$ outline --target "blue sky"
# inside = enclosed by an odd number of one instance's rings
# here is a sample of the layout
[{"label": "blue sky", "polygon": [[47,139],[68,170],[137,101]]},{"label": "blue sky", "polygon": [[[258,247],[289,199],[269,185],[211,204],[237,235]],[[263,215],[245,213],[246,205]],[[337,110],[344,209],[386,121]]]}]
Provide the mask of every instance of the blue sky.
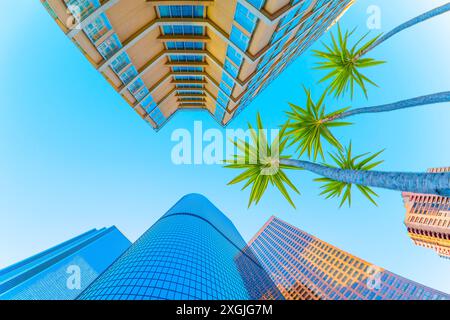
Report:
[{"label": "blue sky", "polygon": [[[380,196],[378,208],[373,206],[357,194],[352,208],[338,209],[337,201],[321,199],[313,174],[294,172],[289,174],[303,194],[295,197],[297,210],[292,209],[276,191],[270,191],[258,206],[247,209],[248,191],[242,192],[238,186],[225,186],[235,173],[216,166],[177,166],[171,163],[171,133],[178,128],[193,129],[193,120],[201,120],[205,129],[218,127],[210,116],[202,112],[179,113],[158,134],[141,120],[83,57],[73,44],[67,39],[37,1],[24,0],[4,3],[0,15],[0,61],[2,73],[0,98],[0,268],[15,262],[95,227],[115,225],[133,242],[181,197],[187,193],[196,192],[204,194],[231,218],[246,240],[250,239],[272,214],[316,236],[359,257],[413,280],[450,293],[450,261],[438,257],[433,251],[414,246],[408,237],[403,222],[405,213],[400,192],[377,190]],[[450,166],[450,151],[447,142],[450,132],[450,104],[442,104],[386,114],[357,116],[354,126],[337,130],[336,134],[345,142],[351,139],[357,152],[386,150],[383,155],[385,162],[379,169],[394,171],[424,171],[429,167]],[[372,56],[389,62],[368,72],[381,88],[370,88],[368,100],[358,95],[351,104],[355,107],[379,104],[450,89],[450,44],[448,37],[450,14],[446,14],[405,32],[373,51]],[[318,95],[324,87],[316,84],[322,73],[310,69],[315,60],[308,51],[293,64],[231,124],[230,128],[242,128],[260,112],[268,128],[282,124],[288,101],[300,104],[305,100],[301,85],[313,88],[313,94]],[[387,31],[399,23],[447,1],[391,0],[361,1],[349,10],[342,20],[343,27],[352,28],[358,25],[358,33],[366,32],[367,9],[370,4],[381,7],[382,31]],[[350,101],[341,101],[338,105],[331,98],[326,102],[331,108],[349,105]]]}]

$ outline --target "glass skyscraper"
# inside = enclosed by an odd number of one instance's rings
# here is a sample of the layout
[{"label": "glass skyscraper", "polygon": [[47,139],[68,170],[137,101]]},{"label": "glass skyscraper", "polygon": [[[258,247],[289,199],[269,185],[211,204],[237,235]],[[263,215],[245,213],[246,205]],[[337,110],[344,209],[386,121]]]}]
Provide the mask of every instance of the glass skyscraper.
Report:
[{"label": "glass skyscraper", "polygon": [[204,196],[192,194],[184,197],[164,215],[106,271],[80,295],[80,299],[93,300],[160,300],[173,299],[194,300],[275,299],[282,299],[282,296],[262,267],[251,254],[242,254],[246,244],[231,221]]},{"label": "glass skyscraper", "polygon": [[399,276],[352,255],[321,240],[273,216],[249,243],[249,251],[256,256],[272,278],[286,299],[293,300],[386,300],[450,300],[450,295],[435,290]]},{"label": "glass skyscraper", "polygon": [[80,293],[121,255],[131,244],[129,240],[115,227],[99,229],[94,229],[4,269],[0,271],[0,300],[71,300],[76,298]]}]

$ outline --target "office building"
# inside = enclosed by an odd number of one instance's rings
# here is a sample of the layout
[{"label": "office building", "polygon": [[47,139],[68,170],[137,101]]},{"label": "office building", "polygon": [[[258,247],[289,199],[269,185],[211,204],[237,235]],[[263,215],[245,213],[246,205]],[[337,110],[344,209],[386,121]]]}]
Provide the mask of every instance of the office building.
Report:
[{"label": "office building", "polygon": [[182,198],[147,231],[109,268],[78,297],[83,300],[217,300],[282,299],[282,296],[262,267],[251,255],[240,255],[246,244],[230,220],[206,198],[197,194],[191,194]]},{"label": "office building", "polygon": [[0,300],[73,300],[94,280],[122,254],[132,243],[115,227],[92,230],[31,257],[15,264],[0,271]]},{"label": "office building", "polygon": [[[405,192],[402,194],[406,210],[405,223],[409,236],[416,245],[435,250],[439,256],[450,259],[450,198],[446,197],[426,194],[418,194]],[[428,172],[433,173],[446,172],[450,172],[450,167],[438,168],[429,169]]]},{"label": "office building", "polygon": [[46,9],[68,37],[72,40],[90,62],[138,114],[157,131],[179,110],[206,110],[218,123],[225,126],[236,116],[286,68],[342,16],[355,0],[164,0],[41,0]]},{"label": "office building", "polygon": [[352,255],[317,238],[273,216],[249,243],[249,249],[259,260],[278,287],[285,298],[291,300],[432,300],[450,300],[450,295],[438,291],[409,280],[395,274]]}]

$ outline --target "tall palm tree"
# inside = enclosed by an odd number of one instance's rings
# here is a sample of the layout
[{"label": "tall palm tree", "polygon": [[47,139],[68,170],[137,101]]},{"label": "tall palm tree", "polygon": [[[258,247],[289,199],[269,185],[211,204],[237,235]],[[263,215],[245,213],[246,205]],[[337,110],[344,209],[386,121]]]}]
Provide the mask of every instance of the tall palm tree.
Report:
[{"label": "tall palm tree", "polygon": [[[373,197],[377,194],[370,188],[375,187],[393,190],[430,194],[445,196],[450,196],[450,173],[413,173],[370,171],[382,162],[374,160],[381,152],[372,155],[364,154],[353,157],[351,145],[344,150],[339,150],[337,154],[331,155],[337,166],[319,164],[308,161],[290,159],[291,156],[283,154],[287,143],[287,138],[285,134],[286,126],[282,128],[274,143],[269,144],[264,134],[261,118],[258,113],[257,119],[259,134],[249,125],[252,135],[251,143],[241,140],[234,143],[242,153],[234,155],[231,159],[224,161],[227,163],[226,168],[246,170],[228,183],[233,184],[245,182],[243,189],[252,186],[249,201],[249,206],[253,203],[257,204],[261,199],[270,184],[278,188],[291,205],[295,206],[286,188],[285,184],[297,193],[300,193],[296,187],[285,174],[284,169],[297,169],[310,171],[320,176],[316,181],[323,182],[321,195],[326,195],[327,198],[342,197],[340,205],[346,202],[351,203],[352,185],[356,186],[362,194],[375,204]],[[269,150],[259,157],[261,149]],[[248,161],[252,157],[257,160],[252,162]]]},{"label": "tall palm tree", "polygon": [[319,81],[323,82],[331,79],[330,87],[331,91],[337,97],[341,96],[349,89],[353,98],[355,84],[360,87],[367,97],[366,82],[376,86],[376,84],[364,75],[361,71],[361,69],[378,65],[385,62],[369,58],[364,58],[366,54],[395,35],[420,23],[442,14],[450,10],[450,2],[441,6],[431,10],[408,21],[398,26],[384,35],[380,35],[362,44],[366,38],[367,34],[360,38],[351,48],[349,44],[350,38],[355,31],[343,33],[338,24],[337,36],[331,34],[331,45],[324,44],[325,51],[315,50],[314,55],[322,60],[318,64],[317,69],[331,70],[328,74]]},{"label": "tall palm tree", "polygon": [[324,102],[327,92],[325,91],[317,103],[312,100],[310,91],[305,89],[307,97],[306,104],[304,108],[290,103],[291,110],[286,113],[289,119],[287,126],[287,134],[291,140],[290,144],[297,144],[297,151],[301,157],[306,152],[309,158],[316,160],[319,154],[324,158],[322,143],[324,139],[333,146],[339,149],[343,149],[341,145],[334,135],[332,134],[331,129],[335,127],[351,125],[353,123],[341,121],[352,116],[361,114],[386,112],[409,108],[446,102],[450,102],[450,91],[437,93],[377,106],[366,107],[353,109],[347,108],[341,109],[331,113],[326,113]]}]

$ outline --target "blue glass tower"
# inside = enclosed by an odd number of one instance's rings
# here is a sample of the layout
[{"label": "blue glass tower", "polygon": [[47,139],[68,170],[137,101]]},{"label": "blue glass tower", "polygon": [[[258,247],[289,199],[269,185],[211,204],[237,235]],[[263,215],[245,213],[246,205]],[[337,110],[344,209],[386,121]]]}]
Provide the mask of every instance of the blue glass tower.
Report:
[{"label": "blue glass tower", "polygon": [[242,251],[247,245],[230,220],[208,200],[200,195],[192,194],[184,197],[162,217],[109,268],[80,295],[79,299],[94,300],[141,300],[146,299],[151,300],[180,299],[184,300],[249,299],[279,299],[283,297],[258,262],[251,256]]},{"label": "blue glass tower", "polygon": [[94,229],[4,269],[0,271],[0,300],[73,300],[94,280],[118,258],[131,244],[129,240],[115,227],[99,229]]}]

